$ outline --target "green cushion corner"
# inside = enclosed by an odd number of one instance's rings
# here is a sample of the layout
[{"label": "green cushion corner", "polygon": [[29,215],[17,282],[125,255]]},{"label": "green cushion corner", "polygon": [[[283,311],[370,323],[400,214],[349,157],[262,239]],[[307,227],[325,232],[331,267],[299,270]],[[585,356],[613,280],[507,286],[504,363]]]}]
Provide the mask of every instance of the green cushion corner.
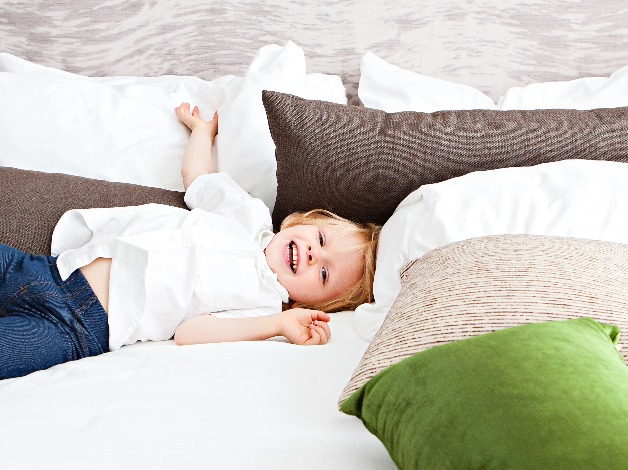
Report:
[{"label": "green cushion corner", "polygon": [[342,403],[341,411],[361,418],[367,428],[381,440],[400,469],[493,468],[539,469],[616,468],[619,462],[628,462],[628,370],[616,348],[620,332],[616,326],[602,324],[588,318],[531,324],[506,329],[433,348],[416,354],[382,371]]}]

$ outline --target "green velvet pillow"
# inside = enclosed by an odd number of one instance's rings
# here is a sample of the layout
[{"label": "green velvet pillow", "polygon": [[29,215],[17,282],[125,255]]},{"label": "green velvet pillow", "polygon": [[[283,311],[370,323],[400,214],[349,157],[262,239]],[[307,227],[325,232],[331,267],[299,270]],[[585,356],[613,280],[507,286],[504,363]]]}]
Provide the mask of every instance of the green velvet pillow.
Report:
[{"label": "green velvet pillow", "polygon": [[616,348],[619,332],[617,327],[599,323],[588,318],[522,325],[435,347],[416,354],[382,371],[341,404],[342,411],[360,418],[368,429],[381,440],[400,469],[571,469],[620,468],[628,462],[628,370]]}]

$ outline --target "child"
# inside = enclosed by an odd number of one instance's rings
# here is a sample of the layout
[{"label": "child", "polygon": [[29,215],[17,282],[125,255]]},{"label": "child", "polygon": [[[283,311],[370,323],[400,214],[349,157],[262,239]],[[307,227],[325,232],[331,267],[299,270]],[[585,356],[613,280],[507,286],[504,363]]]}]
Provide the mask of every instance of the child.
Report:
[{"label": "child", "polygon": [[209,122],[200,118],[198,107],[191,112],[187,102],[176,108],[176,116],[192,131],[181,168],[189,210],[154,204],[106,209],[71,210],[63,215],[55,228],[52,239],[52,256],[30,255],[0,244],[0,378],[17,377],[61,363],[106,352],[137,341],[174,339],[177,344],[259,340],[281,335],[297,345],[326,344],[330,337],[327,312],[348,309],[372,300],[374,261],[379,227],[371,224],[357,225],[323,210],[293,214],[285,219],[278,234],[272,234],[270,213],[260,200],[252,198],[224,173],[215,173],[210,157],[213,140],[218,130],[217,114]]}]

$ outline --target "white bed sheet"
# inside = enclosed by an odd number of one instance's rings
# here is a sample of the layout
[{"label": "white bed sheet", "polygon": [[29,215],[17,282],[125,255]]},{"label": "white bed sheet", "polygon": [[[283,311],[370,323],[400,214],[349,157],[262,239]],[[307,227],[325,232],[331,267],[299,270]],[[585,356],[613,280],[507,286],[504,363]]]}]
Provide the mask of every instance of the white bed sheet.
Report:
[{"label": "white bed sheet", "polygon": [[353,312],[332,313],[332,341],[321,348],[296,346],[279,339],[269,341],[216,344],[178,347],[172,341],[135,344],[114,352],[61,365],[20,378],[0,381],[0,468],[9,469],[234,469],[320,469],[391,469],[395,467],[384,447],[356,418],[342,414],[337,408],[337,399],[369,343],[359,338],[353,326]]}]

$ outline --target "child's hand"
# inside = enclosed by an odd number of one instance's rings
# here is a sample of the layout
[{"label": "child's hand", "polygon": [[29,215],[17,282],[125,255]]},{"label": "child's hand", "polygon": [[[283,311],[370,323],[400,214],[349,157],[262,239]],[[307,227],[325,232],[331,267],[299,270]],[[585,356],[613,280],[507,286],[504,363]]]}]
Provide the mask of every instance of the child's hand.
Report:
[{"label": "child's hand", "polygon": [[322,345],[327,343],[331,336],[331,332],[328,323],[330,319],[329,315],[321,311],[298,308],[283,311],[279,314],[281,334],[287,338],[292,343],[302,345]]},{"label": "child's hand", "polygon": [[198,106],[195,106],[190,113],[190,103],[183,103],[175,109],[177,118],[193,132],[196,128],[205,128],[209,133],[212,139],[215,137],[218,131],[218,114],[216,112],[210,121],[206,121],[201,118]]}]

